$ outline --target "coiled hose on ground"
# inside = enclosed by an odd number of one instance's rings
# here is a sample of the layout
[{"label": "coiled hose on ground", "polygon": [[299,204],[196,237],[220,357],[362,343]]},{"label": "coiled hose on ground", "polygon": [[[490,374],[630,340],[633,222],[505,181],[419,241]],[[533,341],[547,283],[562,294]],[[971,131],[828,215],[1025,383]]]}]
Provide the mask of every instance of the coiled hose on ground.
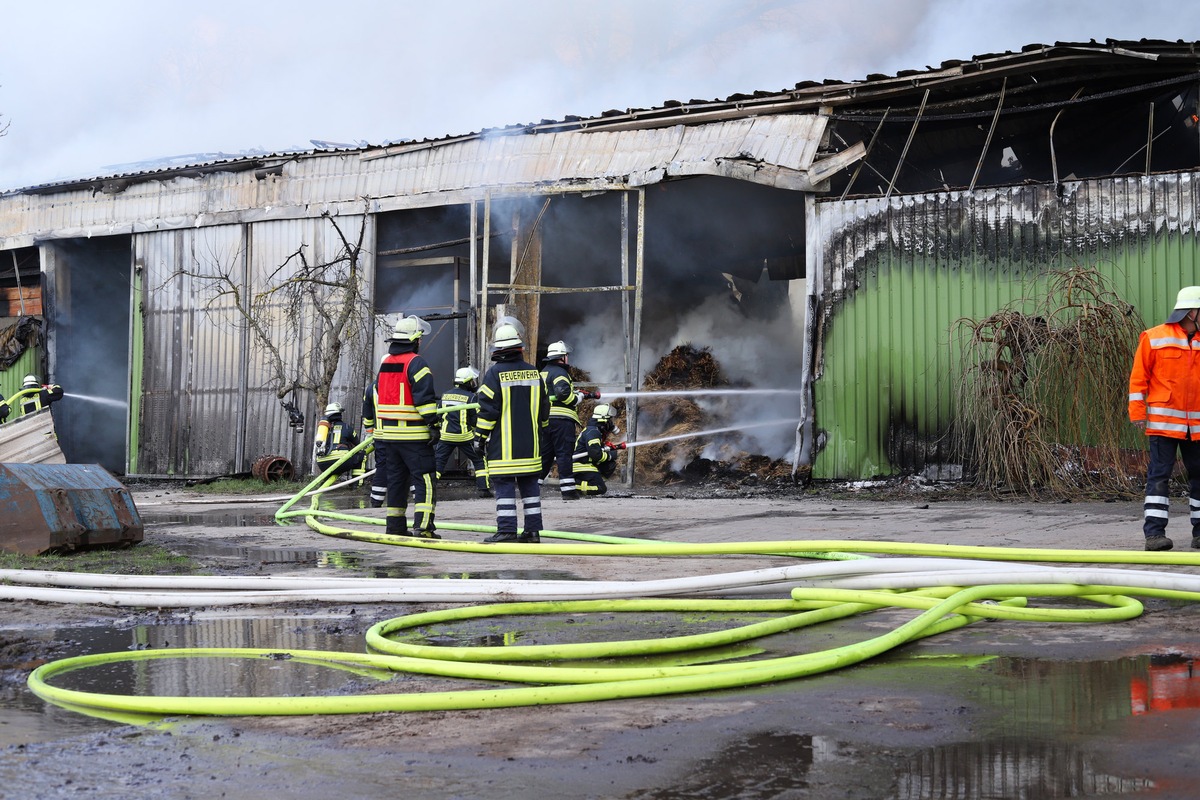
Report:
[{"label": "coiled hose on ground", "polygon": [[[723,574],[646,581],[386,580],[323,578],[163,578],[0,570],[0,598],[173,607],[308,601],[480,603],[386,620],[366,632],[367,653],[249,648],[188,648],[92,654],[47,663],[32,672],[27,683],[39,697],[76,711],[136,722],[177,715],[286,715],[487,708],[582,702],[730,689],[799,678],[859,663],[916,639],[956,629],[983,618],[1036,622],[1118,622],[1142,614],[1141,596],[1200,602],[1200,576],[1158,570],[1047,566],[1052,563],[1200,566],[1200,554],[983,547],[856,541],[659,542],[553,531],[542,536],[562,543],[487,545],[472,542],[395,537],[328,523],[328,519],[378,527],[381,519],[316,509],[289,511],[292,505],[331,476],[333,467],[276,512],[281,523],[301,516],[315,530],[330,536],[424,548],[509,553],[652,557],[725,554],[774,554],[831,560]],[[53,686],[53,677],[105,664],[181,658],[288,659],[340,669],[401,672],[498,683],[494,688],[407,693],[295,697],[174,697],[113,695]],[[397,640],[398,633],[462,621],[504,616],[581,614],[595,611],[673,613],[717,612],[777,614],[773,619],[687,636],[620,641],[489,647],[447,647]],[[741,645],[764,636],[891,607],[915,609],[918,615],[883,635],[823,651],[771,658],[749,649],[749,657],[711,662],[713,648]],[[487,526],[441,525],[442,530],[489,531]],[[1057,598],[1053,607],[1029,607],[1032,598]],[[638,659],[638,666],[616,666],[611,659]],[[1078,599],[1080,608],[1062,607],[1062,598]],[[863,558],[862,553],[909,557]],[[746,599],[757,594],[774,594],[774,598]]]}]

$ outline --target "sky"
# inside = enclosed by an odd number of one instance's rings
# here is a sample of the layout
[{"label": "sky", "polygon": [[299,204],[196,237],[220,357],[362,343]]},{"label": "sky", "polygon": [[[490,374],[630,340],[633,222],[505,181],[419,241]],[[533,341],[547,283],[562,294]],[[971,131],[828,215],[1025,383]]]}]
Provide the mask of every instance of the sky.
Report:
[{"label": "sky", "polygon": [[166,2],[162,0],[5,0],[0,7],[5,42],[0,51],[0,128],[0,190],[154,167],[156,159],[205,160],[214,156],[311,149],[314,141],[356,146],[469,133],[488,128],[662,105],[666,101],[723,99],[735,93],[785,90],[803,81],[847,80],[937,66],[947,60],[1018,50],[1031,43],[1141,38],[1200,41],[1200,10],[1181,0],[763,0],[454,0],[242,1]]}]

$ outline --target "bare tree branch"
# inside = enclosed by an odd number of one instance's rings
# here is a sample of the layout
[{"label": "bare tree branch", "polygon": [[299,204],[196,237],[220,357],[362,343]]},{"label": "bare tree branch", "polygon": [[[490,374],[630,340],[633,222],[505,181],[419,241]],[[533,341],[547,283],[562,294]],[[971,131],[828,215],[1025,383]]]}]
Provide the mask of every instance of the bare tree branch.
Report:
[{"label": "bare tree branch", "polygon": [[220,311],[233,311],[251,333],[253,345],[266,355],[271,386],[280,400],[296,391],[312,391],[318,408],[323,408],[328,402],[335,377],[348,347],[353,360],[349,366],[356,380],[365,381],[370,367],[369,336],[376,323],[366,294],[363,264],[368,218],[365,209],[355,236],[349,236],[337,218],[327,213],[322,216],[336,234],[337,250],[329,258],[309,259],[309,243],[302,243],[270,272],[252,297],[246,298],[241,271],[245,259],[242,251],[223,258],[214,253],[205,263],[193,256],[192,266],[175,271],[160,289],[172,280],[187,277],[194,282],[197,296],[205,298],[203,308],[211,318]]}]

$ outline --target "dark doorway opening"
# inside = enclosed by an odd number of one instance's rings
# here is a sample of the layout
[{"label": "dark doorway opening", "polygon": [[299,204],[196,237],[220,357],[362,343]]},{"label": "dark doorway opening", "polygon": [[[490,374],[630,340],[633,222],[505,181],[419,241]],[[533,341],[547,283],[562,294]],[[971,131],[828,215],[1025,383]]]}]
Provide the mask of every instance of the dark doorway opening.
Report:
[{"label": "dark doorway opening", "polygon": [[69,463],[97,463],[115,474],[124,474],[127,465],[128,399],[130,375],[131,237],[121,236],[53,243],[55,287],[51,326],[54,347],[51,379],[63,387],[66,397],[54,407],[56,428],[62,449]]}]

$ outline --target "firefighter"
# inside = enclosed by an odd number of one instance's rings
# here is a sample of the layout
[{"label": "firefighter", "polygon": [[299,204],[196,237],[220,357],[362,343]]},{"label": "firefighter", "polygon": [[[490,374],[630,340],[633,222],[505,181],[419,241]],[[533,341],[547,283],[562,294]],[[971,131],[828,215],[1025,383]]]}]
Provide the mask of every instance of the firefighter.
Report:
[{"label": "firefighter", "polygon": [[572,460],[577,430],[580,423],[577,412],[578,403],[583,399],[590,397],[598,399],[599,393],[577,392],[571,378],[568,364],[570,349],[564,341],[556,341],[549,345],[541,373],[550,400],[549,421],[547,429],[547,441],[543,444],[541,479],[546,479],[552,467],[557,466],[560,492],[563,500],[575,500],[580,496],[576,486]]},{"label": "firefighter", "polygon": [[7,419],[10,412],[10,407],[7,402],[0,398],[0,424],[4,423]]},{"label": "firefighter", "polygon": [[[386,534],[436,540],[441,538],[435,531],[434,447],[440,436],[436,411],[437,399],[432,371],[418,352],[421,338],[430,330],[428,323],[418,317],[403,317],[395,323],[387,354],[382,361],[371,395],[371,407],[363,418],[372,421],[376,452],[382,454],[386,469]],[[406,528],[410,483],[413,489],[415,505],[414,526],[411,532]]]},{"label": "firefighter", "polygon": [[[373,455],[375,469],[369,491],[369,497],[368,501],[371,508],[379,508],[383,506],[386,500],[387,486],[387,472],[386,457],[383,450],[377,447],[377,442],[373,441],[367,447],[367,451]],[[365,389],[362,405],[362,423],[364,431],[364,437],[374,437],[375,413],[373,392],[375,387],[371,385]]]},{"label": "firefighter", "polygon": [[[489,486],[486,463],[476,452],[473,442],[477,411],[472,408],[461,408],[442,415],[442,435],[435,449],[435,466],[436,476],[439,480],[453,452],[458,449],[466,456],[473,466],[477,490],[480,497],[493,497]],[[476,392],[479,373],[471,367],[463,367],[456,371],[453,388],[443,393],[439,402],[440,409],[477,403]]]},{"label": "firefighter", "polygon": [[[477,393],[479,408],[477,415],[475,445],[477,453],[487,461],[489,477],[496,496],[497,532],[483,541],[490,543],[539,543],[543,523],[540,499],[541,448],[549,413],[549,399],[541,375],[535,367],[524,360],[524,345],[516,326],[502,323],[495,331],[491,357],[493,363],[483,377]],[[525,529],[518,536],[516,497],[520,494]]]},{"label": "firefighter", "polygon": [[[322,418],[317,427],[314,444],[318,471],[322,473],[343,457],[346,452],[354,448],[360,442],[353,426],[343,420],[343,406],[338,403],[330,403],[326,407]],[[361,452],[339,465],[333,475],[341,475],[361,468],[363,457]]]},{"label": "firefighter", "polygon": [[1193,548],[1200,549],[1200,335],[1200,286],[1187,286],[1178,292],[1174,309],[1163,324],[1142,332],[1134,358],[1129,381],[1128,411],[1131,422],[1147,434],[1149,454],[1144,503],[1143,531],[1146,551],[1172,550],[1172,540],[1166,536],[1169,510],[1170,479],[1178,454],[1186,471],[1189,487],[1190,525]]},{"label": "firefighter", "polygon": [[618,451],[626,449],[626,443],[612,443],[610,437],[620,432],[615,423],[615,411],[608,404],[600,404],[594,408],[589,423],[580,434],[575,444],[573,460],[578,489],[581,495],[604,495],[607,490],[606,480],[614,474],[617,465],[616,460]]},{"label": "firefighter", "polygon": [[19,412],[18,416],[28,415],[49,407],[51,403],[56,402],[65,395],[60,385],[54,384],[42,384],[38,376],[30,374],[23,379],[22,390],[11,398],[17,400],[16,408]]}]

